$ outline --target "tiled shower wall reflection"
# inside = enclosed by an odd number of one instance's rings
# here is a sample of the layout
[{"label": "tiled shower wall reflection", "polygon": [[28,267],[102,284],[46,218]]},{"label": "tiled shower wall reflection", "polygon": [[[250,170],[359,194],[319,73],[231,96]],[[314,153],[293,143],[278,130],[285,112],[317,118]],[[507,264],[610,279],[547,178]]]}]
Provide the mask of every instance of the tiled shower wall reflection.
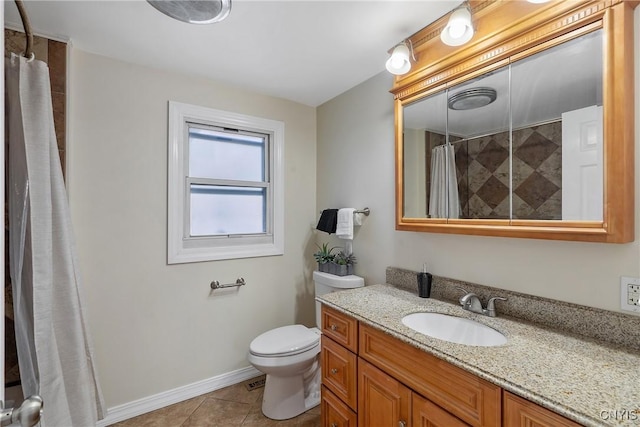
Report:
[{"label": "tiled shower wall reflection", "polygon": [[[36,59],[46,62],[49,67],[54,123],[57,139],[58,148],[63,174],[65,174],[66,128],[65,130],[66,116],[66,79],[67,47],[66,43],[50,40],[42,37],[34,36],[33,41],[33,49]],[[14,331],[12,288],[9,272],[8,259],[8,249],[5,253],[5,383],[7,387],[18,384],[20,379]],[[24,33],[16,31],[5,29],[5,60],[13,53],[20,54],[24,51],[26,40]],[[5,246],[8,235],[8,224],[5,222]],[[8,220],[7,214],[4,221]]]},{"label": "tiled shower wall reflection", "polygon": [[[546,220],[561,219],[562,213],[562,122],[558,121],[513,131],[513,218]],[[509,219],[509,132],[503,132],[492,135],[458,142],[451,138],[455,149],[459,196],[462,218],[476,218]],[[444,136],[427,132],[426,141],[440,141]],[[427,168],[430,168],[432,143],[427,148]]]}]

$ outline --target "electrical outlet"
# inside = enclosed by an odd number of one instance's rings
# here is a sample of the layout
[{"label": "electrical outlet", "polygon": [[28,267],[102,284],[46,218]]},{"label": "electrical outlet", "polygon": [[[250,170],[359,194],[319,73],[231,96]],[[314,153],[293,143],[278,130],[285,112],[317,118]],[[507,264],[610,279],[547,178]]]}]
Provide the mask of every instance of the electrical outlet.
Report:
[{"label": "electrical outlet", "polygon": [[624,310],[640,313],[640,278],[626,277],[622,276],[620,280],[621,296],[621,309]]}]

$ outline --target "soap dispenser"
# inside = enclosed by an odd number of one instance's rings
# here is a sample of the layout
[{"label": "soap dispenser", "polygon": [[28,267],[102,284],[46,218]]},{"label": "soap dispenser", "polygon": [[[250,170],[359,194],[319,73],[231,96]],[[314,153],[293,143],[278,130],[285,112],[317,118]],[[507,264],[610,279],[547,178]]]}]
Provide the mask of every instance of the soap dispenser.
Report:
[{"label": "soap dispenser", "polygon": [[422,272],[417,273],[418,289],[418,296],[424,298],[429,298],[430,296],[432,280],[432,274],[428,273],[426,267],[426,263],[424,263]]}]

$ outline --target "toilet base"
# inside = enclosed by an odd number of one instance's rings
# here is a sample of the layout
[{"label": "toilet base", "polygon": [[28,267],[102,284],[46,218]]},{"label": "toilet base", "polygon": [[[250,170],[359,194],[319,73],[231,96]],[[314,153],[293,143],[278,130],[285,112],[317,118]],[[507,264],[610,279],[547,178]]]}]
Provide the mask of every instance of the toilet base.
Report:
[{"label": "toilet base", "polygon": [[297,416],[320,404],[320,369],[317,360],[312,367],[304,374],[287,377],[274,376],[269,374],[266,377],[265,388],[263,396],[262,409],[263,414],[270,419],[281,420],[289,419]]}]

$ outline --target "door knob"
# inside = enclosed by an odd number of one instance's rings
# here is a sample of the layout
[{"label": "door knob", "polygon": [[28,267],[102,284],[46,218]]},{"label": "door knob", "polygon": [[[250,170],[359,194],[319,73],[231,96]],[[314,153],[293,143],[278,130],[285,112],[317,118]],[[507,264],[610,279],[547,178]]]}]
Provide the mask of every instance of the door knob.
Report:
[{"label": "door knob", "polygon": [[1,412],[0,424],[3,426],[7,426],[13,423],[19,422],[21,427],[32,427],[39,423],[42,414],[43,402],[42,398],[38,395],[34,395],[29,397],[22,403],[20,407],[16,409],[12,408],[4,409]]}]

